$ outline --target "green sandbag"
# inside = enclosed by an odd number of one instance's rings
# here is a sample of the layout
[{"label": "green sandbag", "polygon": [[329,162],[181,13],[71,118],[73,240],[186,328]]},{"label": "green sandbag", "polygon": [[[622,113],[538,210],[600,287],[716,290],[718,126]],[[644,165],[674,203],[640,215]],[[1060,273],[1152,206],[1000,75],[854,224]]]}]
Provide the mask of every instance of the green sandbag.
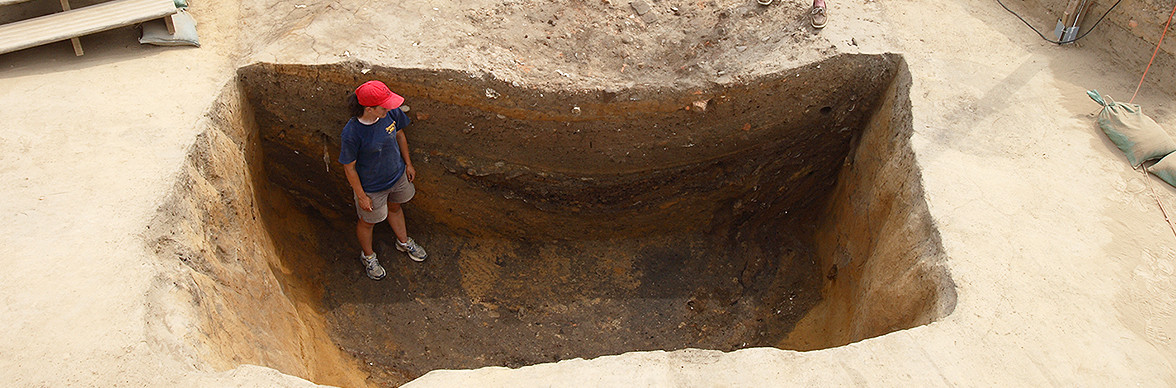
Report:
[{"label": "green sandbag", "polygon": [[1176,151],[1163,158],[1158,162],[1149,168],[1148,171],[1157,176],[1172,186],[1176,186]]},{"label": "green sandbag", "polygon": [[1099,114],[1097,122],[1100,128],[1110,139],[1126,156],[1132,167],[1137,167],[1145,161],[1163,157],[1176,150],[1176,143],[1154,120],[1142,113],[1140,105],[1115,102],[1109,96],[1105,96],[1105,100],[1096,90],[1091,90],[1086,93],[1095,101],[1104,107]]},{"label": "green sandbag", "polygon": [[138,40],[142,44],[149,44],[163,46],[200,46],[198,35],[196,29],[196,22],[188,12],[184,9],[180,9],[177,13],[172,16],[175,29],[175,34],[169,34],[163,21],[155,21],[144,23],[142,30],[142,37]]}]

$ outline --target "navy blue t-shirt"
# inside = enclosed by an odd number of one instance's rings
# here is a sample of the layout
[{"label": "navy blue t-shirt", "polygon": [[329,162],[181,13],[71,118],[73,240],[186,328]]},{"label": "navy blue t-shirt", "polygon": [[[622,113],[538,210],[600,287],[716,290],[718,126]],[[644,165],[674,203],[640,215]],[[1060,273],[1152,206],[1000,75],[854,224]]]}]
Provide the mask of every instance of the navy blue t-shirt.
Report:
[{"label": "navy blue t-shirt", "polygon": [[398,108],[389,111],[387,115],[371,125],[363,125],[354,116],[349,120],[342,131],[341,140],[342,145],[339,160],[342,164],[356,163],[355,167],[364,192],[376,192],[389,189],[404,173],[406,167],[396,139],[396,132],[409,125],[410,119]]}]

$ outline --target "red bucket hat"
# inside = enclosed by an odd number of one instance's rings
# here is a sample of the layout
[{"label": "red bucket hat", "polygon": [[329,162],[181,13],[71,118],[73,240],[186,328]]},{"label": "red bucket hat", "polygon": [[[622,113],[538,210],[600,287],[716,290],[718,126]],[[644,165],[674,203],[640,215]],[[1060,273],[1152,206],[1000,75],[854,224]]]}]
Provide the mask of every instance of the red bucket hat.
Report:
[{"label": "red bucket hat", "polygon": [[404,98],[394,93],[381,81],[373,80],[360,85],[355,91],[359,103],[364,106],[380,106],[389,109],[394,109],[400,106],[404,102]]}]

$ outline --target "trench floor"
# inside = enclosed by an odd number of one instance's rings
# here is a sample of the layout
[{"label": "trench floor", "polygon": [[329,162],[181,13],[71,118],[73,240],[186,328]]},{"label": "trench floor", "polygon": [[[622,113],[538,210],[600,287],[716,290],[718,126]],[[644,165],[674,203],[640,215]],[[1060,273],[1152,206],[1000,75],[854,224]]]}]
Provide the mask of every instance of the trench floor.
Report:
[{"label": "trench floor", "polygon": [[690,347],[725,350],[776,345],[819,298],[819,285],[810,253],[801,244],[755,244],[738,232],[718,238],[701,235],[657,236],[601,241],[514,241],[497,238],[460,236],[439,225],[426,222],[407,205],[410,234],[429,251],[429,260],[417,264],[393,248],[392,232],[386,223],[377,226],[375,249],[389,275],[381,281],[368,280],[360,264],[350,224],[336,223],[331,229],[348,233],[320,233],[320,252],[326,259],[323,301],[335,343],[361,363],[372,383],[383,386],[403,384],[433,369],[461,369],[494,366],[516,367],[574,358],[589,358],[640,350],[674,350]]}]

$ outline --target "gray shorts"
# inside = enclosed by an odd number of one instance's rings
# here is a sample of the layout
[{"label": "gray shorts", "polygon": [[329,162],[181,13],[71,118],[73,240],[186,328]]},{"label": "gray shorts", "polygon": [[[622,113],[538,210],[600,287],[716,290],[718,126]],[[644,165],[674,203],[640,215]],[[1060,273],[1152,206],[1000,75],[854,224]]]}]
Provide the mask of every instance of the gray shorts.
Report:
[{"label": "gray shorts", "polygon": [[366,193],[371,200],[373,210],[370,212],[366,211],[359,206],[357,197],[354,198],[358,215],[363,221],[374,224],[384,221],[387,217],[388,211],[388,203],[404,204],[413,198],[415,194],[415,187],[407,178],[407,174],[403,174],[391,188],[383,191],[371,193]]}]

